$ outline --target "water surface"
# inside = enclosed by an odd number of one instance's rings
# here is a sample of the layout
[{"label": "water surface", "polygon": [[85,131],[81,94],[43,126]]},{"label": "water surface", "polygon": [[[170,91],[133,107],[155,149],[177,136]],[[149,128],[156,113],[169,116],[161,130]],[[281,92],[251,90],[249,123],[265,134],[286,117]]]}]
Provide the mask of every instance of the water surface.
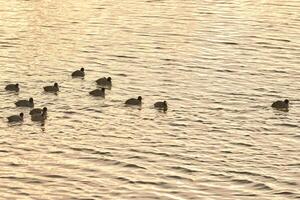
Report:
[{"label": "water surface", "polygon": [[[252,0],[210,1],[149,0],[103,1],[90,0],[86,1],[40,1],[0,0],[0,72],[1,76],[0,111],[0,199],[198,199],[299,199],[300,171],[299,141],[300,107],[299,93],[300,89],[300,40],[300,1],[256,1]],[[14,101],[33,97],[37,107],[48,106],[49,116],[44,126],[39,123],[32,123],[28,115],[29,109],[15,108]],[[95,80],[104,76],[112,76],[113,88],[107,94],[105,99],[89,97],[88,92],[96,88]],[[273,101],[289,98],[291,105],[289,112],[276,111],[269,107]],[[125,107],[124,100],[143,95],[143,105],[141,109]],[[26,113],[24,124],[8,125],[6,117],[20,112]],[[42,87],[59,82],[61,92],[57,95],[43,93]],[[168,100],[169,110],[165,113],[153,109],[153,103],[159,100]],[[22,88],[18,95],[4,91],[5,84],[19,82]],[[84,66],[87,74],[84,79],[72,79],[70,73]]]}]

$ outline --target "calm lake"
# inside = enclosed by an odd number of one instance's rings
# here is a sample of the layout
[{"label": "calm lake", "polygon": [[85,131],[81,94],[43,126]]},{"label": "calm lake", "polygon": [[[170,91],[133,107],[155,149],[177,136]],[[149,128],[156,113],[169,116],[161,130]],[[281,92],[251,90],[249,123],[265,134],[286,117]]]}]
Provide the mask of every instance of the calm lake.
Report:
[{"label": "calm lake", "polygon": [[[230,0],[226,1],[164,0],[63,0],[0,0],[0,199],[66,199],[79,200],[118,199],[205,200],[258,199],[287,200],[300,199],[300,0]],[[48,107],[48,118],[44,124],[30,121],[29,108],[16,108],[15,101],[34,97],[35,108]],[[89,92],[97,87],[95,80],[104,76],[112,78],[113,88],[106,91],[106,99],[90,97]],[[287,112],[271,109],[272,101],[290,99],[290,108]],[[123,106],[126,99],[143,96],[142,108]],[[55,83],[60,84],[60,92],[56,95],[43,92],[43,87]],[[23,123],[7,123],[7,117],[21,112],[25,114]],[[166,113],[153,108],[154,102],[167,100],[169,108]],[[8,83],[20,83],[20,93],[7,92],[3,89]],[[71,72],[85,67],[86,75],[84,79],[72,79]]]}]

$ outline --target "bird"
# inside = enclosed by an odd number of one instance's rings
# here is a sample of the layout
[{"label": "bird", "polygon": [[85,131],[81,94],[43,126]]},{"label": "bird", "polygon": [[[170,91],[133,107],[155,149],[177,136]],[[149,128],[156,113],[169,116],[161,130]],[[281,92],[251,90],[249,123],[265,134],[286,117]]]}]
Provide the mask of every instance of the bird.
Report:
[{"label": "bird", "polygon": [[42,114],[43,112],[47,113],[47,107],[42,108],[44,109],[38,108],[32,109],[29,114],[32,115],[38,114]]},{"label": "bird", "polygon": [[155,103],[154,102],[154,107],[158,109],[166,111],[168,108],[167,101],[160,101]]},{"label": "bird", "polygon": [[13,115],[9,117],[7,117],[9,123],[10,122],[19,122],[23,121],[24,115],[25,114],[21,113],[18,115]]},{"label": "bird", "polygon": [[58,92],[59,90],[59,88],[58,83],[54,83],[54,85],[52,86],[45,86],[44,89],[45,92]]},{"label": "bird", "polygon": [[131,98],[125,101],[125,104],[128,105],[141,105],[142,103],[142,97],[140,96],[139,95],[137,99],[133,98]]},{"label": "bird", "polygon": [[45,120],[47,117],[47,110],[43,110],[43,112],[41,113],[39,113],[31,115],[31,120],[34,121],[45,121]]},{"label": "bird", "polygon": [[15,84],[8,84],[5,88],[5,90],[10,91],[20,92],[19,91],[19,84],[17,83]]},{"label": "bird", "polygon": [[72,73],[72,77],[84,77],[85,75],[84,68],[79,69],[81,70],[77,70]]},{"label": "bird", "polygon": [[112,81],[111,77],[105,78],[107,77],[104,77],[100,78],[97,80],[96,81],[97,84],[101,86],[108,87],[106,88],[111,88],[112,86]]},{"label": "bird", "polygon": [[90,95],[99,97],[103,97],[104,99],[105,95],[105,88],[101,88],[101,91],[100,89],[96,89],[88,93],[90,94]]},{"label": "bird", "polygon": [[280,101],[274,101],[276,102],[272,103],[271,107],[278,109],[288,109],[289,107],[289,101],[290,100],[286,99],[283,101],[278,100]]},{"label": "bird", "polygon": [[16,106],[19,107],[34,107],[34,103],[33,98],[29,98],[29,100],[20,100],[15,103]]}]

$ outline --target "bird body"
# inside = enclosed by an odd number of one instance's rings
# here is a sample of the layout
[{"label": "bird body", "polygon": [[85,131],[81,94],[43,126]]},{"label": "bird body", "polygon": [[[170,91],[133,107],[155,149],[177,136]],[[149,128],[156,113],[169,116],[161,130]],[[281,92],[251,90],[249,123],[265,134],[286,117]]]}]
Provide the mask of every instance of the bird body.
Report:
[{"label": "bird body", "polygon": [[160,109],[166,111],[168,109],[167,102],[165,101],[160,101],[155,103],[154,102],[154,107],[158,109]]},{"label": "bird body", "polygon": [[45,106],[43,109],[39,108],[35,108],[31,110],[29,114],[32,115],[38,114],[42,114],[43,112],[47,112],[47,108]]},{"label": "bird body", "polygon": [[31,120],[34,121],[45,121],[45,120],[47,117],[47,111],[43,111],[43,112],[39,114],[35,114],[31,115]]},{"label": "bird body", "polygon": [[109,88],[113,87],[112,86],[112,82],[111,77],[105,78],[107,77],[103,77],[101,78],[100,78],[97,80],[96,81],[97,84],[104,87]]},{"label": "bird body", "polygon": [[20,100],[15,103],[16,106],[19,107],[34,107],[34,105],[33,98],[28,99],[30,100]]},{"label": "bird body", "polygon": [[74,71],[71,75],[73,77],[84,77],[85,75],[84,68],[82,68],[79,70]]},{"label": "bird body", "polygon": [[23,121],[24,115],[25,114],[21,113],[18,115],[13,115],[9,117],[7,117],[9,123],[10,122],[19,122]]},{"label": "bird body", "polygon": [[142,103],[142,98],[140,95],[137,99],[135,98],[131,98],[125,101],[125,104],[128,105],[141,105]]},{"label": "bird body", "polygon": [[102,90],[98,89],[96,89],[88,93],[91,94],[89,95],[100,97],[105,97],[105,88],[100,89]]},{"label": "bird body", "polygon": [[19,91],[19,84],[18,83],[16,84],[8,84],[5,88],[5,90],[10,91],[20,92]]},{"label": "bird body", "polygon": [[57,83],[53,83],[55,84],[52,86],[45,86],[44,89],[45,92],[58,92],[59,91],[59,87]]},{"label": "bird body", "polygon": [[288,109],[289,107],[289,100],[287,99],[283,100],[285,101],[282,101],[278,100],[280,101],[276,101],[270,106],[277,109]]}]

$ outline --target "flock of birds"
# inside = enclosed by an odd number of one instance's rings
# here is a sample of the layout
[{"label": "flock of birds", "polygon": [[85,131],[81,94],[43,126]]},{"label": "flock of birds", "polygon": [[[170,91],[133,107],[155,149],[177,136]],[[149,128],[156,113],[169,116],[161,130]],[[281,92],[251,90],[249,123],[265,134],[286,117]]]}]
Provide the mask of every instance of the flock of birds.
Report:
[{"label": "flock of birds", "polygon": [[[29,98],[29,100],[20,100],[14,103],[18,107],[28,107],[33,109],[30,112],[32,122],[33,121],[42,121],[46,120],[47,116],[47,107],[41,108],[34,108],[34,102],[33,98]],[[105,89],[111,89],[112,85],[112,81],[111,77],[105,78],[107,77],[103,77],[96,80],[97,85],[101,86],[101,89],[96,89],[88,93],[96,97],[101,97],[105,98]],[[281,110],[288,110],[289,106],[289,101],[290,100],[286,99],[283,101],[280,100],[273,103],[271,107]],[[125,104],[128,105],[141,106],[142,102],[142,97],[138,95],[138,98],[131,98],[125,101]],[[24,119],[24,113],[20,113],[19,115],[14,115],[7,117],[8,122],[22,122]],[[153,107],[167,112],[168,106],[166,101],[160,101],[155,103]],[[59,92],[59,86],[57,82],[52,86],[45,86],[44,89],[45,92],[50,92],[55,93]],[[9,84],[4,88],[8,91],[19,92],[20,88],[18,83],[16,84]],[[83,78],[85,75],[84,67],[79,70],[74,71],[71,75],[73,77],[79,77]]]},{"label": "flock of birds", "polygon": [[[39,121],[44,122],[47,118],[47,107],[41,108],[34,108],[34,102],[33,98],[29,98],[28,100],[20,100],[14,103],[18,107],[27,107],[32,108],[30,112],[29,113],[31,116],[31,120],[34,121]],[[105,90],[107,89],[111,89],[112,85],[112,81],[111,77],[105,78],[107,77],[103,77],[96,80],[97,85],[98,85],[102,88],[100,89],[96,89],[88,93],[91,95],[97,97],[101,97],[105,98]],[[125,101],[125,105],[140,106],[142,105],[142,97],[138,95],[138,98],[131,98]],[[10,122],[22,122],[24,119],[24,113],[20,113],[19,115],[14,115],[7,117],[9,123]],[[54,85],[52,86],[45,86],[43,91],[48,92],[55,93],[59,92],[59,87],[58,83],[54,83]],[[168,107],[168,106],[166,101],[160,101],[155,103],[154,104],[154,108],[156,108],[160,110],[167,111]],[[80,69],[75,71],[70,75],[74,78],[78,77],[82,79],[85,75],[84,67]],[[19,92],[20,88],[19,84],[18,83],[16,84],[10,84],[5,87],[5,90],[9,91],[18,92]]]}]

